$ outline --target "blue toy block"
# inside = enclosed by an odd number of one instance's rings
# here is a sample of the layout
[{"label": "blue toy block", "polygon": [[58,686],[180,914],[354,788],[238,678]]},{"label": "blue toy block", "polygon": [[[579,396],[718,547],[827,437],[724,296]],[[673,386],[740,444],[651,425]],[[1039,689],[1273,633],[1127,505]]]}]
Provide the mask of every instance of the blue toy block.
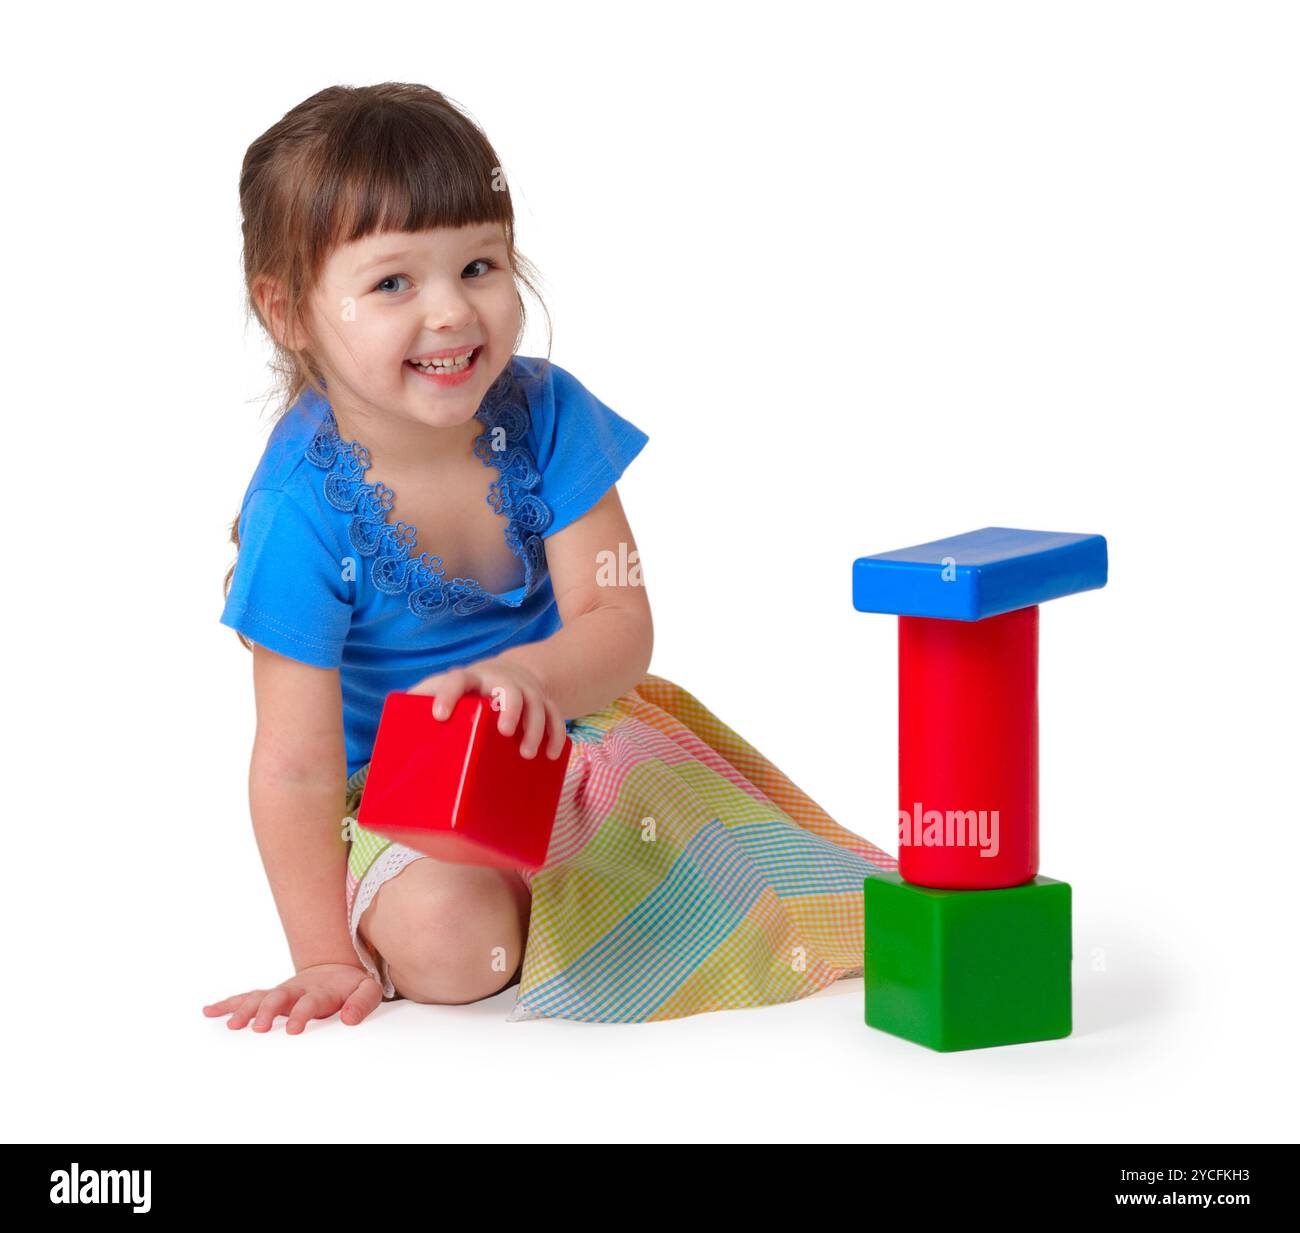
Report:
[{"label": "blue toy block", "polygon": [[1102,535],[1047,532],[998,527],[986,528],[853,561],[853,604],[857,611],[967,621],[976,621],[1106,585],[1108,565],[1106,540]]}]

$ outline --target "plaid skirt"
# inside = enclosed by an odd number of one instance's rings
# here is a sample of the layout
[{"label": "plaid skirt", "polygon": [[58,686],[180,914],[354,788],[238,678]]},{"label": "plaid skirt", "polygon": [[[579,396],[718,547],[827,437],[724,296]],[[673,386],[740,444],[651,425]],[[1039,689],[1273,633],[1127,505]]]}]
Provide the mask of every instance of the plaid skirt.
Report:
[{"label": "plaid skirt", "polygon": [[[649,673],[612,705],[570,723],[571,752],[550,846],[541,870],[521,871],[532,892],[530,924],[511,1020],[559,1018],[596,1022],[641,1022],[797,1000],[863,970],[863,879],[873,873],[897,868],[895,857],[838,824],[768,760],[682,687]],[[432,859],[355,824],[369,764],[348,778],[347,816],[354,818],[346,877],[350,927],[359,957],[390,998],[396,995],[384,960],[378,967],[356,928],[379,887],[413,860]]]}]

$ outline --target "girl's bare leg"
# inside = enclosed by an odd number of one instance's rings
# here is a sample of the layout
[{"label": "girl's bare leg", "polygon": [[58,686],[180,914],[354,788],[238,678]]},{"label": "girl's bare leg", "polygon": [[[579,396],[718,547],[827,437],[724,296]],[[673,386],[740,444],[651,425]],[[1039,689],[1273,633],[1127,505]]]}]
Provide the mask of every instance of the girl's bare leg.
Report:
[{"label": "girl's bare leg", "polygon": [[407,999],[424,1003],[463,1004],[491,996],[514,982],[520,966],[528,931],[531,896],[523,877],[514,871],[447,863],[426,857],[412,862],[381,886],[359,921],[358,931],[363,943],[387,959],[394,989]]}]

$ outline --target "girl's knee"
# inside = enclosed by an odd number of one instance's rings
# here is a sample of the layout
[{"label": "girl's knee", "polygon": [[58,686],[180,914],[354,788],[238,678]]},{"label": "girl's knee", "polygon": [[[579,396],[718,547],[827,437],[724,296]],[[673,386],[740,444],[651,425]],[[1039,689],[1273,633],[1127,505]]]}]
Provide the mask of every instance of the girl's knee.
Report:
[{"label": "girl's knee", "polygon": [[408,895],[390,905],[393,909],[383,922],[387,945],[379,938],[373,939],[387,959],[394,988],[407,999],[424,1003],[463,1004],[491,996],[507,986],[520,964],[527,932],[527,905],[505,876],[491,879],[468,879],[466,885],[442,887],[424,895]]}]

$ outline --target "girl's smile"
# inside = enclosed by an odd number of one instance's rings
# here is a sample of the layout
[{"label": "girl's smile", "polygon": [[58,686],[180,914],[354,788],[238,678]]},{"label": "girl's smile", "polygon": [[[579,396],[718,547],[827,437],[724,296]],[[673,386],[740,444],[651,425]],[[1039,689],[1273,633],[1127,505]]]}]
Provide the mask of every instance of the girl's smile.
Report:
[{"label": "girl's smile", "polygon": [[483,349],[482,344],[471,348],[450,348],[407,359],[404,365],[415,373],[418,379],[443,387],[454,387],[470,379],[474,372]]}]

